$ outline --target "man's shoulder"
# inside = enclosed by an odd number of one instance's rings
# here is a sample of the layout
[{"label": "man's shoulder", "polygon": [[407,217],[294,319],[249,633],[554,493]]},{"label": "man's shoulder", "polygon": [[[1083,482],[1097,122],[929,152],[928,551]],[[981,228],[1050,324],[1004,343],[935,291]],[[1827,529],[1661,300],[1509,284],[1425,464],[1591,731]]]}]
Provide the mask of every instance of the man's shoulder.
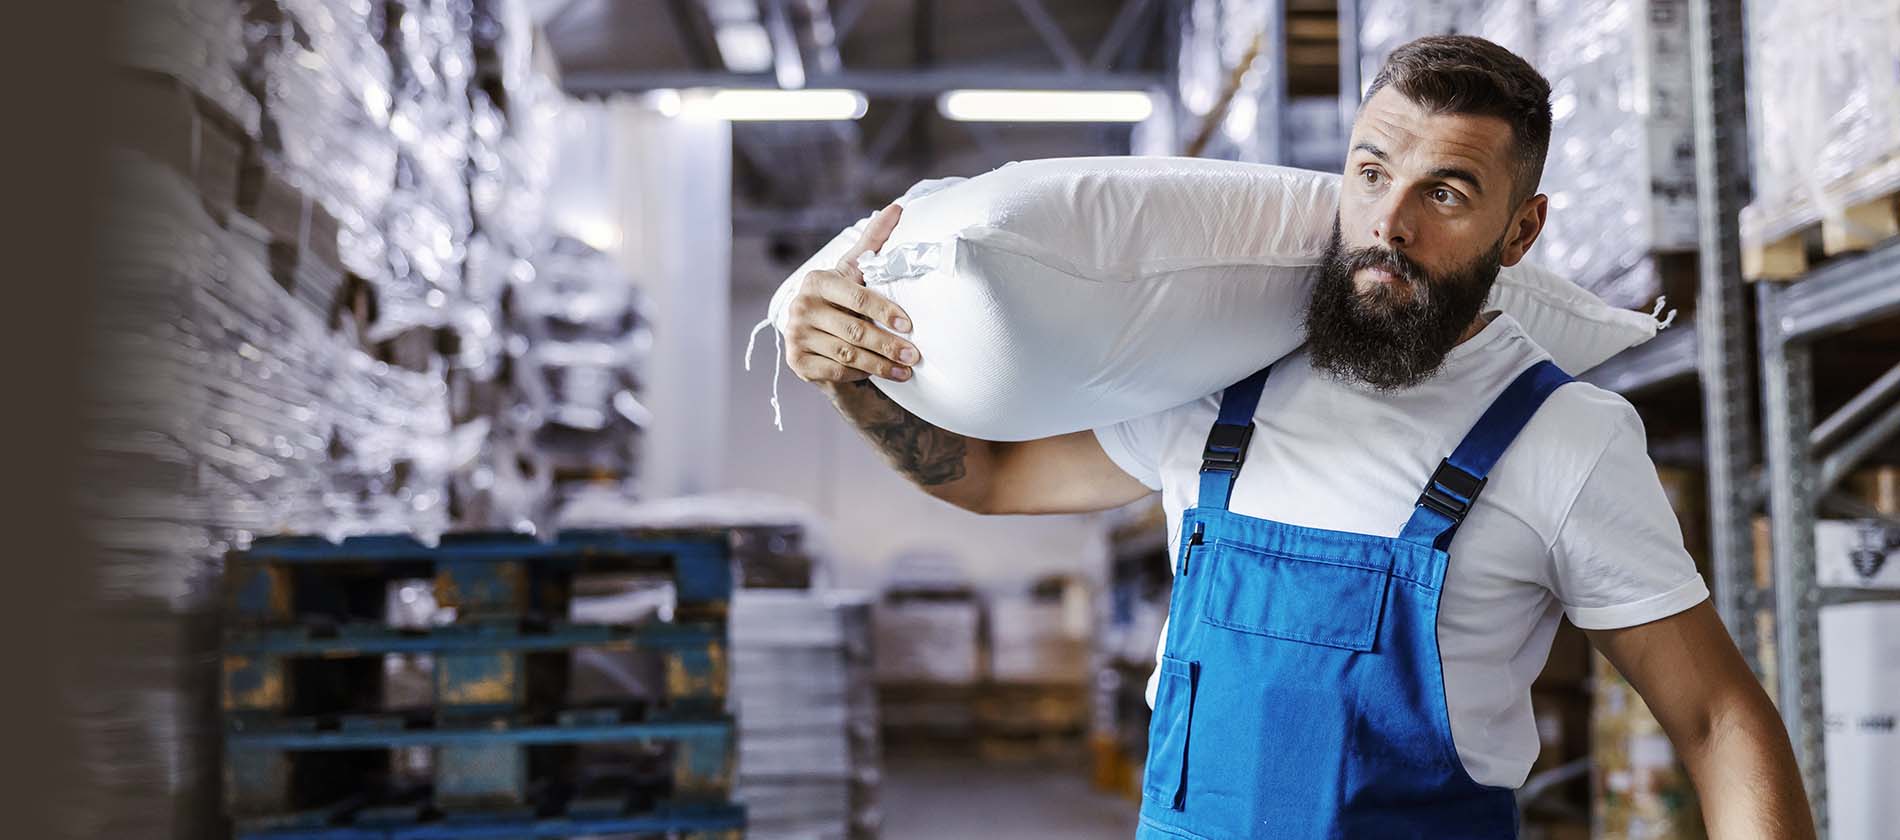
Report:
[{"label": "man's shoulder", "polygon": [[1538,449],[1578,453],[1592,460],[1620,436],[1631,437],[1640,442],[1643,437],[1642,422],[1633,405],[1624,396],[1579,379],[1554,390],[1523,431],[1523,437],[1535,440]]}]

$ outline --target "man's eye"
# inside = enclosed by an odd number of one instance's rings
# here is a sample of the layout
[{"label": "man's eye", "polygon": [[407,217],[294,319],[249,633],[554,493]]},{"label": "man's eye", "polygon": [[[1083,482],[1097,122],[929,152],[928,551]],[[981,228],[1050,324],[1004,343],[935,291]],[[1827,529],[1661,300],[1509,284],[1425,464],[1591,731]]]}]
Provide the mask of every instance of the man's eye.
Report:
[{"label": "man's eye", "polygon": [[1371,169],[1364,169],[1361,174],[1364,181],[1368,184],[1372,184],[1377,183],[1380,179],[1380,174],[1377,170]]},{"label": "man's eye", "polygon": [[1429,194],[1432,199],[1441,203],[1450,204],[1456,203],[1458,197],[1448,189],[1440,188],[1436,188]]}]

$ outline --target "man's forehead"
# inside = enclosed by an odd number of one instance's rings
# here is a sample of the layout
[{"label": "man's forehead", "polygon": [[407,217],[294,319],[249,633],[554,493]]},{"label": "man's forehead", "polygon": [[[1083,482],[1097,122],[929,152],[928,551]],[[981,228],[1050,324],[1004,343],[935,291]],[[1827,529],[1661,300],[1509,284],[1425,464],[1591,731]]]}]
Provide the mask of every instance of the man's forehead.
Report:
[{"label": "man's forehead", "polygon": [[1401,158],[1425,170],[1448,164],[1474,167],[1496,174],[1504,174],[1510,162],[1510,126],[1499,117],[1440,113],[1423,108],[1390,88],[1382,90],[1364,105],[1353,127],[1352,146],[1370,145],[1379,149],[1389,158]]}]

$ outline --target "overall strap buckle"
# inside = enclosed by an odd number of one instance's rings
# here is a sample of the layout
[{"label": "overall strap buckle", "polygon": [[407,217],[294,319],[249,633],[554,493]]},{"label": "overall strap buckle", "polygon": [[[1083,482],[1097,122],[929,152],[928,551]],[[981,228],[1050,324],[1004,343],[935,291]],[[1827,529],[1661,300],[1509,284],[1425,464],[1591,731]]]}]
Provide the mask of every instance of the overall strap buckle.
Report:
[{"label": "overall strap buckle", "polygon": [[1488,477],[1475,476],[1445,459],[1434,472],[1418,500],[1417,505],[1428,508],[1455,521],[1462,521],[1475,503],[1478,496],[1488,481]]},{"label": "overall strap buckle", "polygon": [[1202,472],[1213,470],[1235,473],[1239,471],[1246,454],[1254,428],[1251,422],[1244,424],[1217,423],[1211,429],[1203,454]]}]

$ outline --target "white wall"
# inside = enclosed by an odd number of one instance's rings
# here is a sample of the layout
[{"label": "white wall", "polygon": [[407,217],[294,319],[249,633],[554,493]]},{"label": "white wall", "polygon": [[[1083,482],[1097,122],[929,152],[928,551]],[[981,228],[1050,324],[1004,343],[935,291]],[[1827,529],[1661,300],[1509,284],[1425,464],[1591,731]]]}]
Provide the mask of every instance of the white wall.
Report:
[{"label": "white wall", "polygon": [[729,124],[719,121],[661,117],[657,112],[628,100],[608,105],[615,172],[600,179],[613,187],[623,240],[617,254],[648,296],[655,343],[645,374],[643,400],[655,418],[643,441],[640,487],[647,498],[716,491],[724,468],[728,392],[725,373],[733,367],[729,322],[731,147]]},{"label": "white wall", "polygon": [[[979,587],[1000,591],[1016,590],[1040,574],[1056,572],[1084,573],[1097,580],[1106,567],[1105,529],[1091,516],[1027,517],[985,517],[969,513],[932,498],[906,481],[837,413],[820,391],[783,370],[779,387],[785,431],[773,429],[770,401],[775,332],[762,332],[750,374],[733,364],[727,486],[762,491],[805,500],[824,516],[835,554],[835,580],[842,585],[876,590],[884,583],[891,560],[902,552],[916,551],[951,554]],[[765,263],[758,240],[736,239],[732,347],[742,352],[751,324],[762,317],[770,298],[770,282],[756,275],[789,270]]]}]

